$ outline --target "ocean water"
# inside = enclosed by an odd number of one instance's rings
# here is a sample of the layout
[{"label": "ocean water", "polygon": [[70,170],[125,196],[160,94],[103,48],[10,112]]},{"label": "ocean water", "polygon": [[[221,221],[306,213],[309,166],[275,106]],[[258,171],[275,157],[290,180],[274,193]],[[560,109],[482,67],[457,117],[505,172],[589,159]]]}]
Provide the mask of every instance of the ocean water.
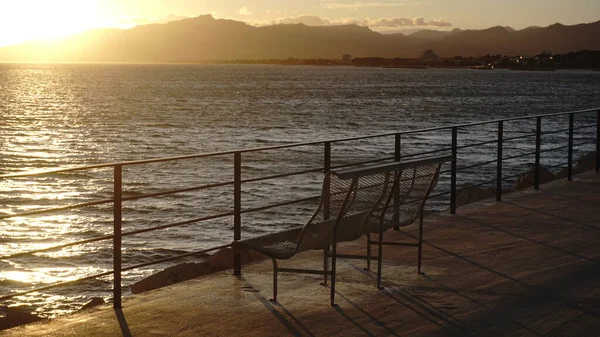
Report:
[{"label": "ocean water", "polygon": [[[501,70],[483,71],[464,69],[393,69],[338,67],[303,67],[256,65],[116,65],[93,64],[0,64],[0,174],[100,163],[195,154],[425,128],[486,120],[600,107],[600,72],[584,71],[530,72]],[[0,180],[0,216],[112,197],[112,170],[98,169],[35,177]],[[0,256],[53,245],[112,234],[112,207],[107,205],[49,214],[0,220]],[[112,247],[109,241],[0,261],[0,294],[5,294],[112,270]],[[124,187],[125,197],[233,180],[233,154],[207,158],[125,167]],[[173,196],[125,202],[123,212],[124,232],[211,215],[231,212],[233,203],[232,187],[226,186],[208,190],[182,193]],[[124,238],[123,266],[135,264],[232,242],[232,217],[223,218]],[[323,147],[305,146],[297,148],[254,152],[242,155],[242,179],[252,179],[275,174],[323,168]],[[38,313],[51,317],[74,310],[93,296],[111,297],[111,277],[7,300],[0,305],[22,305],[34,307]],[[318,195],[322,174],[313,172],[297,176],[244,183],[242,204],[245,209]],[[315,206],[309,203],[243,215],[243,235],[254,235],[304,223]],[[393,136],[332,144],[332,163],[336,165],[393,156]],[[403,137],[402,152],[408,154],[448,147],[450,131],[424,133]],[[459,130],[459,146],[494,139],[496,124]],[[461,166],[495,159],[496,144],[491,144],[458,152]],[[459,184],[494,179],[494,165],[470,169],[459,174]],[[517,136],[535,130],[534,120],[506,123],[506,137]],[[505,144],[505,157],[533,150],[533,137]],[[163,264],[124,273],[124,287],[168,265]],[[505,174],[522,172],[534,160],[532,156],[506,162]],[[543,149],[567,145],[566,131],[544,136]],[[543,153],[543,164],[554,165],[566,161],[565,149]],[[567,128],[566,116],[544,120],[544,130]],[[576,143],[589,141],[595,136],[595,129],[580,129],[576,135]],[[576,127],[595,123],[595,114],[577,115]],[[441,210],[447,207],[447,197],[431,201],[431,208]],[[443,177],[437,190],[447,189],[447,176]],[[580,146],[575,155],[590,151],[592,146]]]}]

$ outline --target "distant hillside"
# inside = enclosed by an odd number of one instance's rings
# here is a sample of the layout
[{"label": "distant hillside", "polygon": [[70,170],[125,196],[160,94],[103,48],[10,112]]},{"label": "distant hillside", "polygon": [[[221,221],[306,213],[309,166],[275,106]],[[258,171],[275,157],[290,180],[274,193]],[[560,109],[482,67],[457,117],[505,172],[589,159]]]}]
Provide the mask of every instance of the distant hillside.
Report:
[{"label": "distant hillside", "polygon": [[513,54],[533,55],[547,49],[557,53],[586,49],[600,50],[600,22],[570,26],[557,24],[547,27],[515,31],[508,27],[494,27],[483,30],[455,30],[451,32],[421,31],[408,36],[401,34],[381,34],[357,25],[333,26],[307,26],[300,24],[254,27],[242,22],[230,20],[216,20],[208,15],[161,24],[152,24],[135,27],[127,30],[115,29],[97,29],[49,42],[32,42],[0,49],[0,61],[69,62],[190,62],[210,60],[306,58],[322,58],[337,59],[347,53],[357,57],[377,56],[389,58],[396,57],[418,57],[424,49],[432,49],[442,56],[478,56],[488,54]]}]

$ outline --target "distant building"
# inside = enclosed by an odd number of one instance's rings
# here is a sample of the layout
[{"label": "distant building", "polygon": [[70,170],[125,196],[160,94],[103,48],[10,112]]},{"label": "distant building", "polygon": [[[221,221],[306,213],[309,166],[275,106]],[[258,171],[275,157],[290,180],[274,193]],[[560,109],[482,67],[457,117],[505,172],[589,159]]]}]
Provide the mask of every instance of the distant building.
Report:
[{"label": "distant building", "polygon": [[437,62],[439,59],[439,55],[436,54],[433,50],[429,49],[426,49],[422,54],[420,58],[421,62],[425,62],[423,63],[430,62]]},{"label": "distant building", "polygon": [[342,57],[342,62],[345,64],[352,64],[353,57],[351,56],[353,55],[348,54],[344,54]]}]

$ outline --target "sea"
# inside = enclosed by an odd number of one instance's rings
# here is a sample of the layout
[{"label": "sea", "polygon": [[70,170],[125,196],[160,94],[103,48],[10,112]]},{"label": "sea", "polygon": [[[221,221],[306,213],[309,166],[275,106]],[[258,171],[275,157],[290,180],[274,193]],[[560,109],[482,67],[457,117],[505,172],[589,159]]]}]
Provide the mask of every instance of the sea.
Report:
[{"label": "sea", "polygon": [[[401,69],[264,65],[0,64],[0,175],[68,167],[264,147],[420,129],[531,115],[600,108],[600,71],[563,70],[554,72],[456,69]],[[242,157],[243,209],[250,209],[319,195],[323,164],[322,144],[244,153]],[[113,234],[113,207],[108,204],[50,213],[0,219],[0,256]],[[22,178],[0,179],[0,216],[112,198],[112,169],[92,169]],[[112,270],[112,245],[110,240],[16,258],[0,259],[0,296]],[[124,167],[123,178],[124,198],[233,181],[233,155],[229,153],[217,156]],[[127,201],[123,207],[123,228],[125,232],[231,212],[234,204],[231,184],[206,190],[190,191],[168,196]],[[232,242],[233,217],[225,217],[127,237],[123,241],[123,263],[124,267]],[[45,317],[55,317],[77,310],[92,297],[111,298],[112,278],[108,277],[7,299],[0,306],[23,306]],[[310,202],[243,214],[243,237],[276,231],[300,225],[307,220],[315,206]],[[394,136],[331,143],[333,167],[394,156]],[[568,117],[561,116],[544,119],[543,130],[564,130],[543,137],[543,149],[562,148],[543,153],[543,164],[556,165],[566,161]],[[402,136],[402,155],[407,155],[449,147],[449,129]],[[459,146],[495,140],[497,123],[459,129]],[[459,150],[459,167],[496,159],[496,143]],[[596,114],[576,114],[576,143],[588,143],[594,139]],[[495,179],[494,164],[464,170],[458,175],[459,185]],[[182,260],[123,272],[123,285],[126,296],[130,284]],[[505,137],[517,137],[535,131],[535,119],[505,123]],[[505,144],[505,156],[532,152],[535,138],[522,138]],[[534,157],[529,156],[505,162],[506,175],[526,171]],[[430,207],[440,212],[448,208],[448,196],[432,200]],[[576,148],[576,157],[595,148],[590,143]],[[439,190],[448,189],[448,174],[441,178]],[[280,175],[276,179],[259,180],[267,175]],[[515,180],[507,180],[504,187],[510,189]],[[290,178],[285,173],[306,172]]]}]

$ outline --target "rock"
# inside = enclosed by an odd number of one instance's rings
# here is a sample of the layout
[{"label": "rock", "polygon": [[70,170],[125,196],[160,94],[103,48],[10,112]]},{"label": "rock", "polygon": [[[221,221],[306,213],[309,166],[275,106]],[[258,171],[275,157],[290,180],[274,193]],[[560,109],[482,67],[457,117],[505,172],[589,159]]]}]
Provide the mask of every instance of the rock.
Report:
[{"label": "rock", "polygon": [[[535,173],[531,172],[520,176],[516,183],[515,189],[518,190],[533,186],[535,182]],[[553,173],[546,169],[540,166],[540,176],[539,180],[540,184],[542,184],[556,179],[557,177]]]},{"label": "rock", "polygon": [[[183,263],[165,269],[135,283],[130,286],[132,293],[135,294],[163,287],[180,282],[203,276],[220,271],[233,268],[234,253],[230,248],[225,248],[217,251],[206,259],[206,261],[199,263]],[[240,251],[242,264],[246,264],[264,259],[267,257],[257,252],[244,250]]]},{"label": "rock", "polygon": [[[211,272],[212,273],[228,269],[233,268],[234,253],[233,249],[225,248],[216,252],[207,259],[207,262],[210,264]],[[241,263],[246,264],[262,260],[267,258],[266,256],[260,253],[254,251],[248,250],[241,250],[237,251],[241,254]]]},{"label": "rock", "polygon": [[104,299],[100,297],[93,297],[92,299],[78,310],[78,312],[87,310],[97,306],[102,305],[106,303]]},{"label": "rock", "polygon": [[130,286],[131,291],[135,294],[167,286],[176,283],[191,279],[208,274],[211,269],[206,261],[201,263],[183,263],[165,269],[141,280],[135,283]]},{"label": "rock", "polygon": [[581,157],[575,162],[575,166],[573,169],[573,173],[576,174],[591,170],[595,170],[596,166],[596,153],[594,152],[589,152]]},{"label": "rock", "polygon": [[[577,174],[582,173],[586,171],[595,170],[596,165],[595,156],[595,152],[589,152],[573,162],[573,169],[572,173]],[[568,168],[566,167],[557,172],[555,176],[558,179],[564,179],[568,177]]]},{"label": "rock", "polygon": [[0,322],[0,330],[9,329],[18,326],[44,320],[44,318],[38,316],[32,313],[26,309],[19,307],[5,307],[6,315],[4,320]]},{"label": "rock", "polygon": [[456,198],[456,206],[459,207],[471,203],[487,199],[496,197],[496,189],[491,187],[487,188],[476,187],[472,188],[467,187],[473,186],[473,184],[468,183],[461,186],[460,188],[469,188],[458,192]]}]

